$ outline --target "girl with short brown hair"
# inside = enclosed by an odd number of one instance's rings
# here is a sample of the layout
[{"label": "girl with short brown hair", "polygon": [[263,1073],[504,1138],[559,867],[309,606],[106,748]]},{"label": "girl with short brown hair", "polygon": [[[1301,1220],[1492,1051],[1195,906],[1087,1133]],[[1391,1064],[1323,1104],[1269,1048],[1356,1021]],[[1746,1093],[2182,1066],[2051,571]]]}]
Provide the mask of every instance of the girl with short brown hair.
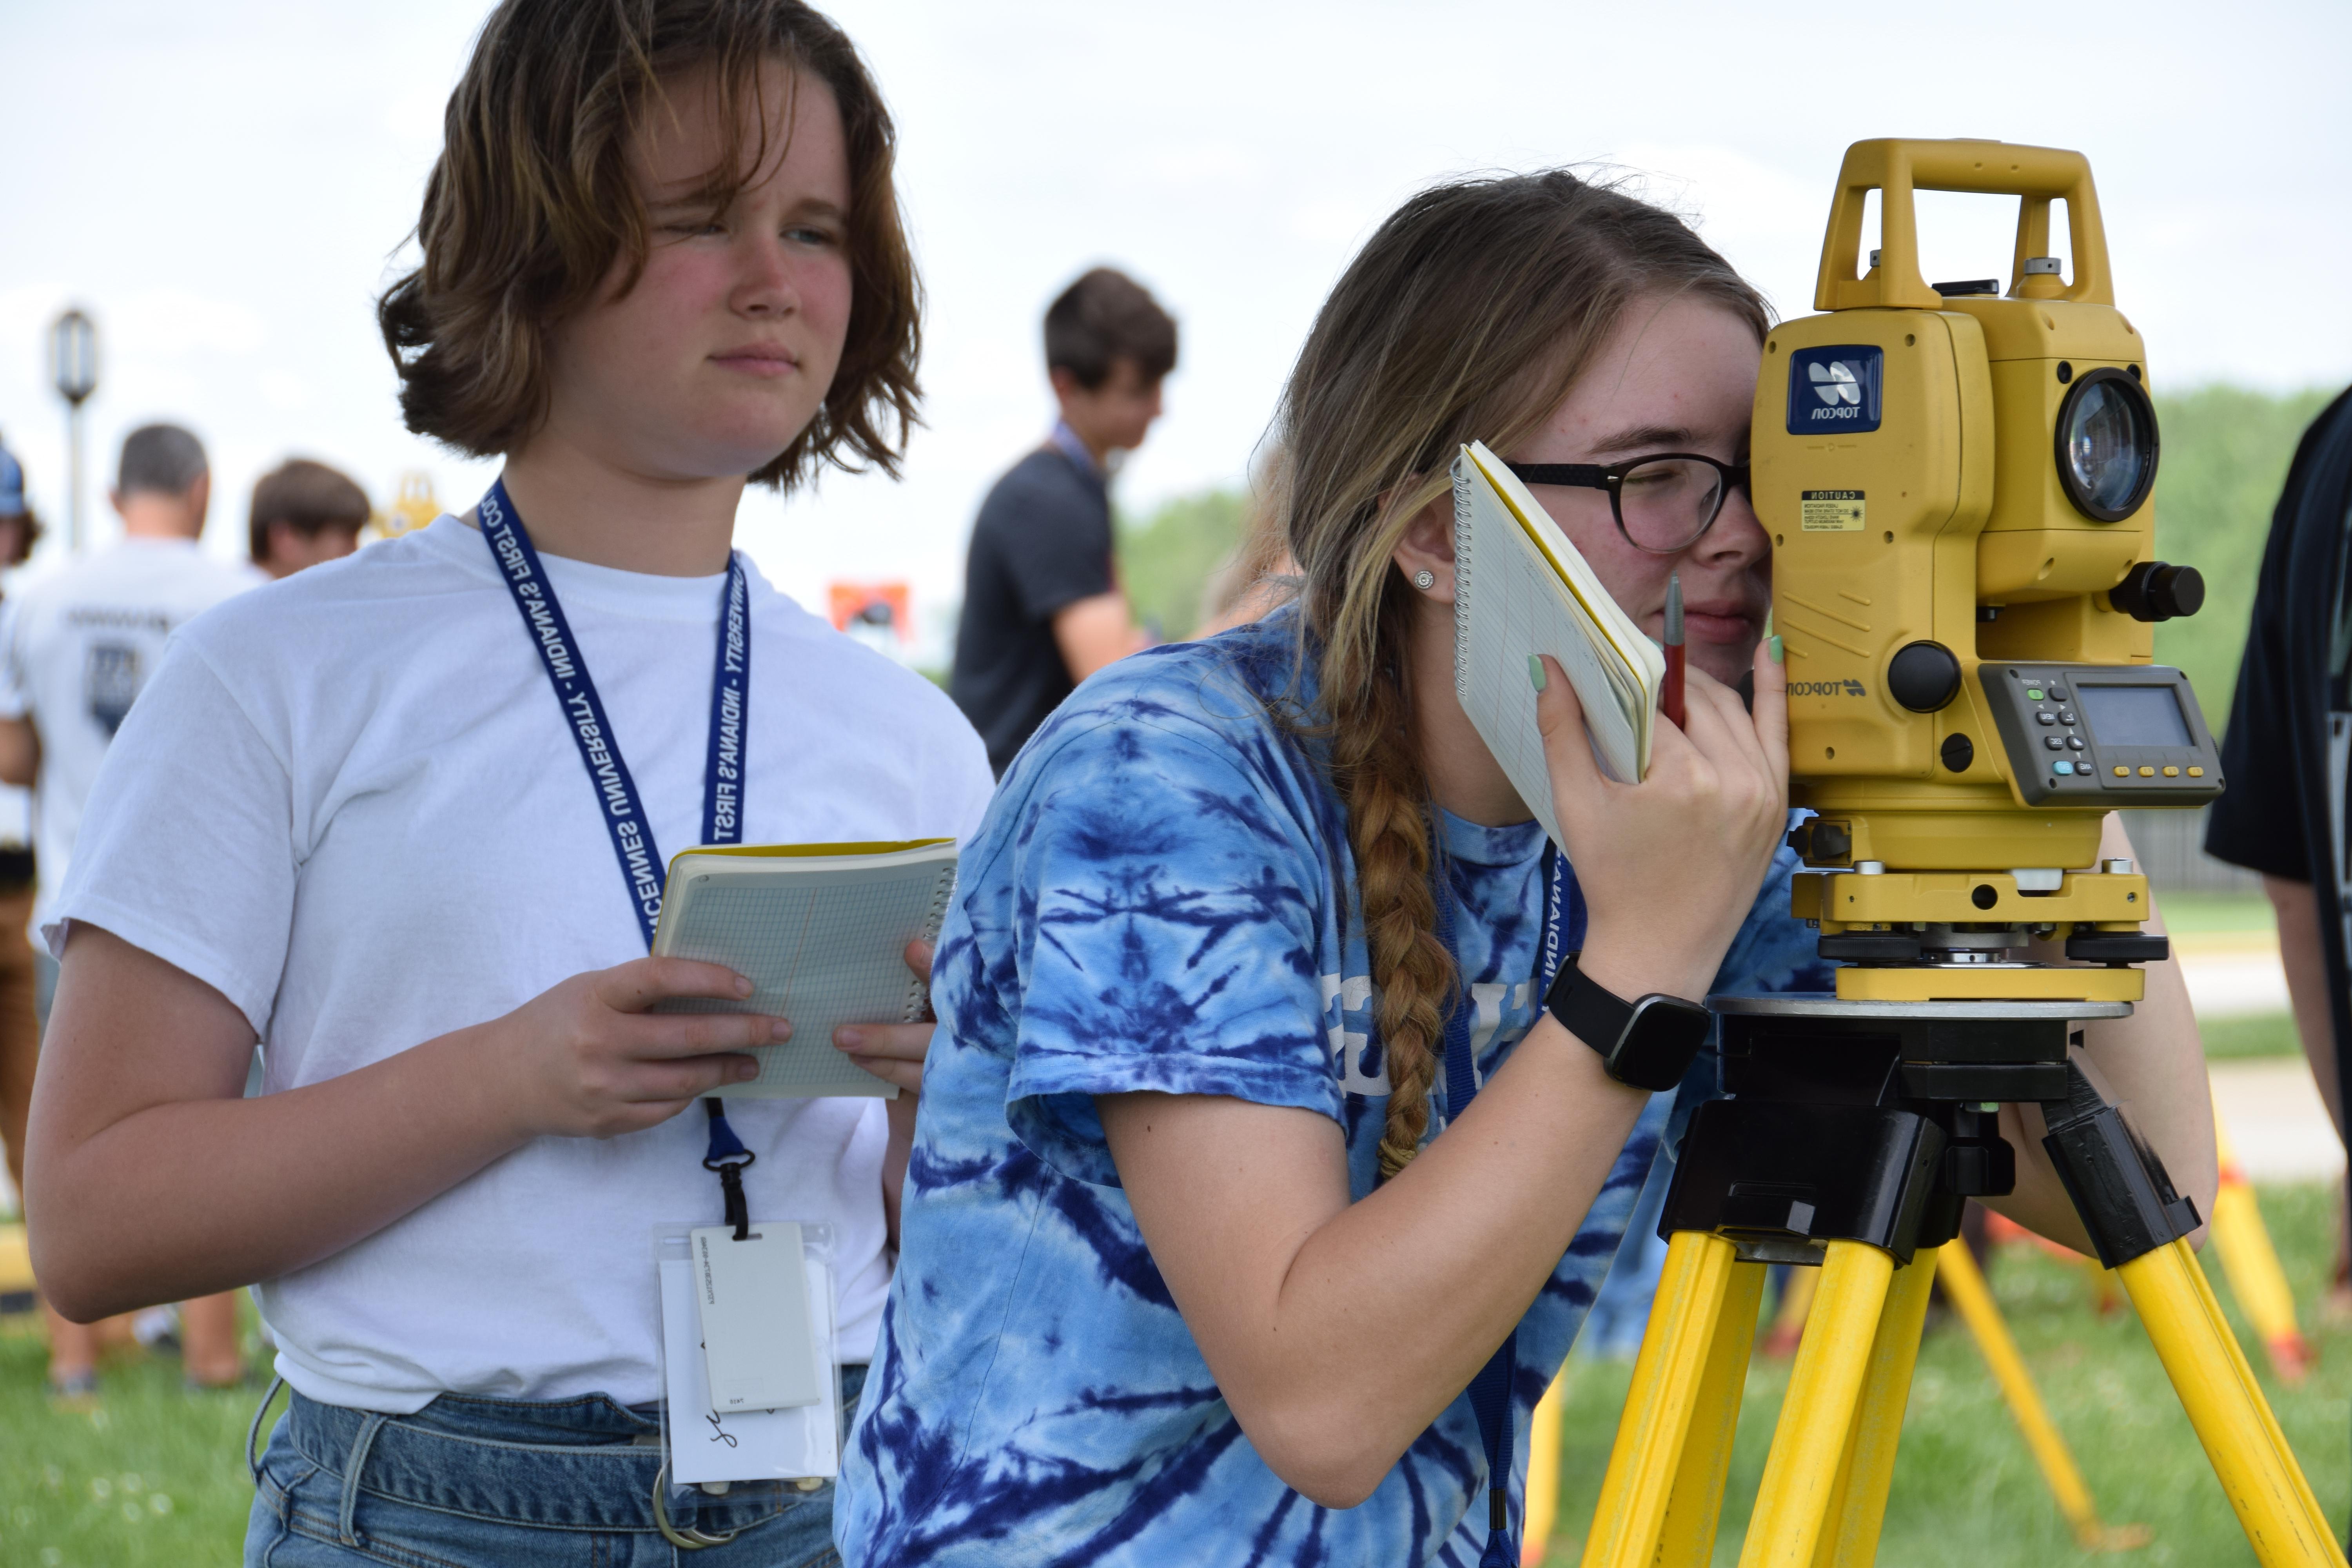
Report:
[{"label": "girl with short brown hair", "polygon": [[[619,1563],[697,1548],[710,1565],[830,1562],[830,1486],[767,1479],[672,1496],[663,1474],[655,1226],[719,1220],[723,1187],[705,1163],[732,1164],[751,1216],[832,1227],[840,1401],[853,1406],[885,1295],[914,1099],[733,1100],[722,1122],[690,1108],[747,1078],[786,1026],[759,1015],[652,1012],[666,999],[740,999],[750,984],[718,965],[647,957],[664,853],[704,843],[908,840],[967,834],[992,782],[979,741],[940,692],[778,595],[730,545],[746,484],[796,487],[824,465],[895,467],[916,405],[917,291],[893,191],[891,121],[848,39],[799,0],[508,0],[489,18],[456,93],[418,229],[423,261],[381,304],[411,427],[505,466],[479,508],[274,584],[184,628],[123,725],[92,799],[50,938],[64,966],[35,1114],[28,1203],[44,1286],[75,1317],[257,1281],[292,1403],[257,1464],[247,1563]],[[896,1085],[917,1088],[928,1026],[860,1028],[856,1058]],[[237,1097],[256,1038],[266,1047],[265,1094]]]}]

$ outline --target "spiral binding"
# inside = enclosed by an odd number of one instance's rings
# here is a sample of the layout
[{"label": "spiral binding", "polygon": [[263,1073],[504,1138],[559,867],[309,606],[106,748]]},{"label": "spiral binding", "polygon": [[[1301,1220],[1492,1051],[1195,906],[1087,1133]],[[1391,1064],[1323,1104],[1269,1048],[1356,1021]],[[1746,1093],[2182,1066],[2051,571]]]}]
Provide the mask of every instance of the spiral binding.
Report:
[{"label": "spiral binding", "polygon": [[1466,456],[1457,458],[1452,467],[1454,500],[1454,609],[1456,646],[1454,674],[1458,700],[1466,704],[1470,697],[1469,673],[1461,651],[1468,646],[1472,565],[1472,492]]},{"label": "spiral binding", "polygon": [[[926,920],[922,940],[935,948],[948,910],[951,904],[957,881],[957,869],[951,865],[944,869],[936,889],[932,904]],[[929,1008],[929,980],[921,975],[911,978],[902,1021],[910,1023],[922,1021]]]}]

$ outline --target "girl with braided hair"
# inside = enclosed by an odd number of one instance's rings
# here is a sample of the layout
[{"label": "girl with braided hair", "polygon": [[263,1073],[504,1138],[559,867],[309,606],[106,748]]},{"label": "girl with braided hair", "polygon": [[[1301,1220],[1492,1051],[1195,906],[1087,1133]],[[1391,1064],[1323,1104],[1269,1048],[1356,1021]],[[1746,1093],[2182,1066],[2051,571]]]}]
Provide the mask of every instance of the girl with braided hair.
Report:
[{"label": "girl with braided hair", "polygon": [[[1606,1272],[1678,1097],[1632,1086],[1544,1005],[1547,948],[1575,952],[1582,982],[1621,998],[1824,987],[1811,933],[1789,914],[1784,679],[1763,633],[1769,546],[1743,487],[1766,313],[1759,296],[1675,216],[1561,171],[1448,184],[1414,196],[1375,232],[1318,314],[1285,393],[1269,499],[1297,574],[1295,600],[1250,626],[1125,659],[1081,687],[1015,759],[971,847],[933,973],[939,1018],[908,1175],[901,1259],[836,1503],[836,1542],[854,1564],[1516,1563],[1517,1438]],[[1601,489],[1530,484],[1631,617],[1656,636],[1671,572],[1683,580],[1690,662],[1686,724],[1660,723],[1649,778],[1623,785],[1598,772],[1567,679],[1545,661],[1538,704],[1563,864],[1455,700],[1450,459],[1475,438],[1516,465],[1606,464],[1671,452],[1725,476],[1675,539],[1633,536]],[[2021,1158],[2020,1200],[2063,1207],[2031,1148]],[[1702,1054],[1679,1084],[1685,1105],[1715,1092],[1713,1060]],[[1670,1082],[1687,1057],[1631,1078]],[[1753,716],[1732,688],[1753,678]]]},{"label": "girl with braided hair", "polygon": [[[1489,1454],[1465,1389],[1511,1335],[1506,1394],[1518,1426],[1566,1354],[1656,1150],[1673,1098],[1626,1086],[1543,1007],[1536,982],[1550,858],[1542,835],[1454,696],[1450,458],[1472,438],[1518,462],[1606,461],[1666,449],[1742,461],[1766,313],[1758,295],[1675,216],[1607,187],[1559,172],[1450,184],[1417,195],[1376,232],[1320,311],[1280,409],[1275,507],[1300,577],[1295,604],[1206,642],[1150,650],[1092,679],[1026,745],[971,848],[933,974],[939,1018],[907,1187],[901,1264],[835,1509],[846,1563],[1476,1563],[1488,1528],[1481,1493]],[[1786,914],[1785,722],[1780,667],[1760,649],[1769,545],[1739,490],[1685,549],[1650,556],[1619,535],[1601,491],[1538,490],[1636,621],[1656,632],[1669,570],[1682,573],[1693,654],[1687,729],[1661,725],[1649,781],[1620,786],[1597,772],[1568,681],[1550,665],[1540,699],[1564,850],[1565,939],[1588,975],[1622,997],[1816,983],[1808,935]],[[1445,1024],[1463,1006],[1483,1091],[1446,1120]],[[1753,720],[1730,685],[1753,668]]]}]

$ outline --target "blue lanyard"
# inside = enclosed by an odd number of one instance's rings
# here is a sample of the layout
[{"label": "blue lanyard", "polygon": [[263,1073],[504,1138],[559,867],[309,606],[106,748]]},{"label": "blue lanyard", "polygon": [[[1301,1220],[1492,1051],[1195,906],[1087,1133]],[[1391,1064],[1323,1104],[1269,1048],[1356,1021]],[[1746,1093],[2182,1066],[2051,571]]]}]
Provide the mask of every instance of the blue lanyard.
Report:
[{"label": "blue lanyard", "polygon": [[[592,678],[541,560],[500,478],[478,505],[481,531],[541,660],[596,795],[634,910],[650,949],[657,928],[664,895],[663,865],[651,824]],[[701,843],[719,845],[741,840],[750,657],[747,576],[740,554],[730,551],[721,601],[706,764]],[[741,1188],[741,1170],[755,1159],[728,1126],[719,1098],[705,1099],[710,1136],[704,1165],[719,1175],[728,1217],[739,1239],[749,1236],[748,1209]]]},{"label": "blue lanyard", "polygon": [[[1520,1559],[1512,1541],[1509,1494],[1514,1468],[1511,1383],[1516,1363],[1516,1327],[1472,1381],[1467,1390],[1488,1462],[1489,1533],[1479,1568],[1517,1568]],[[1459,992],[1444,1025],[1447,1123],[1450,1127],[1474,1100],[1478,1085],[1471,1038],[1475,1012],[1455,941],[1452,892],[1441,869],[1436,892],[1436,934],[1455,961]],[[1558,848],[1548,844],[1544,864],[1544,917],[1536,994],[1539,1007],[1557,974],[1564,946],[1582,942],[1585,907],[1571,869]]]}]

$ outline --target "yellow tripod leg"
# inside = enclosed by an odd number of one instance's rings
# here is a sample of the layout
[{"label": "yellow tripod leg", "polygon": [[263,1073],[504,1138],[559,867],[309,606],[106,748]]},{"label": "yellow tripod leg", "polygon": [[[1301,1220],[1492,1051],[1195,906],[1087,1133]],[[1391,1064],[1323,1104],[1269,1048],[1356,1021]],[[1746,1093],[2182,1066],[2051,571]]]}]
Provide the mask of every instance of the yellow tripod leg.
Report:
[{"label": "yellow tripod leg", "polygon": [[1974,1260],[1963,1241],[1956,1240],[1941,1247],[1938,1267],[1944,1288],[2000,1386],[2014,1419],[2081,1547],[2091,1552],[2130,1550],[2148,1543],[2150,1533],[2143,1525],[2105,1526],[2064,1440],[2053,1424]]},{"label": "yellow tripod leg", "polygon": [[1871,1568],[1875,1556],[1935,1271],[1935,1252],[1922,1248],[1910,1264],[1895,1271],[1877,1328],[1857,1408],[1841,1467],[1830,1518],[1833,1528],[1824,1530],[1815,1553],[1815,1568]]},{"label": "yellow tripod leg", "polygon": [[1561,1409],[1566,1373],[1565,1364],[1532,1413],[1525,1491],[1525,1513],[1522,1532],[1522,1564],[1530,1568],[1543,1559],[1555,1521],[1559,1489]]},{"label": "yellow tripod leg", "polygon": [[2237,1163],[2227,1132],[2216,1115],[2216,1131],[2221,1182],[2215,1199],[2210,1231],[2234,1296],[2259,1334],[2273,1369],[2284,1383],[2301,1383],[2315,1358],[2297,1325],[2292,1292],[2263,1220],[2255,1194]]},{"label": "yellow tripod leg", "polygon": [[[1701,1419],[1701,1405],[1722,1405],[1718,1363],[1731,1353],[1726,1342],[1735,1342],[1742,1373],[1752,1332],[1762,1268],[1738,1263],[1733,1246],[1720,1237],[1702,1232],[1676,1232],[1671,1239],[1582,1560],[1584,1568],[1649,1568],[1657,1562],[1671,1502],[1683,1500],[1688,1488],[1678,1484],[1688,1447],[1696,1444],[1702,1462],[1711,1446],[1728,1450],[1728,1426],[1736,1420],[1739,1377],[1730,1377],[1729,1415],[1719,1419],[1713,1408]],[[1719,1500],[1721,1459],[1717,1458],[1716,1493]],[[1713,1427],[1719,1423],[1726,1429],[1717,1442]]]},{"label": "yellow tripod leg", "polygon": [[1837,1491],[1837,1484],[1895,1268],[1891,1255],[1860,1242],[1832,1241],[1798,1354],[1740,1557],[1740,1568],[1811,1568]]},{"label": "yellow tripod leg", "polygon": [[2117,1269],[2262,1568],[2345,1568],[2346,1560],[2187,1242],[2181,1238],[2124,1264]]},{"label": "yellow tripod leg", "polygon": [[1697,1568],[1711,1562],[1767,1271],[1762,1264],[1735,1263],[1696,1397],[1660,1535],[1656,1562],[1670,1568]]}]

